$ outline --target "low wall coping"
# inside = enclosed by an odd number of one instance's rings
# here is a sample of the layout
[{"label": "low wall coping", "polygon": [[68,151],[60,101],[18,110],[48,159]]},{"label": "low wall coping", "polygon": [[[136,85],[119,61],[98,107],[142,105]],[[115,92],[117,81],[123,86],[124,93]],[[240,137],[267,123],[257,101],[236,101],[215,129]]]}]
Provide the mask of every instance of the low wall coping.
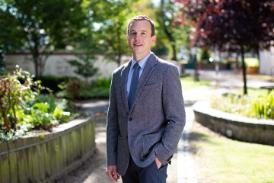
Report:
[{"label": "low wall coping", "polygon": [[264,125],[273,126],[274,128],[274,120],[264,119],[255,118],[247,117],[238,114],[234,114],[226,112],[225,112],[215,109],[211,107],[209,102],[203,101],[199,102],[196,102],[193,107],[194,111],[200,112],[214,117],[226,120],[235,122],[236,123],[244,123],[252,125],[252,124],[257,125]]},{"label": "low wall coping", "polygon": [[[43,144],[44,143],[60,136],[63,134],[68,132],[79,127],[87,122],[91,120],[91,116],[90,118],[85,118],[75,119],[70,121],[66,123],[60,124],[59,125],[52,128],[51,131],[41,130],[33,130],[28,132],[23,136],[17,139],[6,142],[1,142],[0,140],[0,156],[3,154],[14,152],[34,146],[39,144]],[[10,147],[7,146],[9,145]]]},{"label": "low wall coping", "polygon": [[211,107],[209,102],[197,102],[193,107],[195,118],[196,121],[210,129],[214,131],[230,138],[235,139],[242,141],[251,142],[269,145],[274,145],[274,120],[264,119],[252,118],[230,113],[220,111]]}]

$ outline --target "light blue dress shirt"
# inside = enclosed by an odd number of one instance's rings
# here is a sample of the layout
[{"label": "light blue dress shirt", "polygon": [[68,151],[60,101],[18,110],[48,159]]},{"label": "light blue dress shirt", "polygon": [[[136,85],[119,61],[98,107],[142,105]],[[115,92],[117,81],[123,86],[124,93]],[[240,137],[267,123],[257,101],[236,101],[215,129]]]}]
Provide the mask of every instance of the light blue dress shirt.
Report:
[{"label": "light blue dress shirt", "polygon": [[[137,61],[132,58],[131,63],[130,69],[128,74],[127,87],[127,96],[128,96],[130,88],[132,78],[133,72],[133,67],[134,65]],[[138,62],[138,63],[141,68],[139,74],[139,78],[140,78],[143,71],[146,63],[149,57],[152,53],[149,54],[144,58]]]}]

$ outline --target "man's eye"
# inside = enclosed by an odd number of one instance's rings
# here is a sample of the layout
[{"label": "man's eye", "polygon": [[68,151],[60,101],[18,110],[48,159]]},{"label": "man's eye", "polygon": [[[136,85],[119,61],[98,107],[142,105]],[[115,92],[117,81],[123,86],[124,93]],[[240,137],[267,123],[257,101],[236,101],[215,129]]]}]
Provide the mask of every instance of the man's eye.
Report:
[{"label": "man's eye", "polygon": [[146,33],[144,32],[142,32],[141,35],[146,35]]},{"label": "man's eye", "polygon": [[129,34],[133,35],[136,35],[136,32],[132,32]]}]

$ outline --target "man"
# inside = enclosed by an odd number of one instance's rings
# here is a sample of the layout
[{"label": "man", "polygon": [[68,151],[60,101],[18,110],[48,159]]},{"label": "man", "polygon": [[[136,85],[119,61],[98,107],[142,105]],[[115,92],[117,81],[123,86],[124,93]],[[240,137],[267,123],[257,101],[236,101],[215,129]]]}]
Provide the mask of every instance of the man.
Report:
[{"label": "man", "polygon": [[151,46],[156,40],[154,24],[152,20],[146,16],[137,16],[130,21],[128,25],[128,42],[133,54],[132,59],[127,64],[123,65],[114,71],[112,81],[110,92],[110,105],[108,110],[107,131],[107,174],[113,182],[118,181],[120,174],[124,183],[162,183],[166,182],[167,172],[167,166],[173,154],[176,150],[178,142],[185,124],[185,113],[181,88],[178,71],[176,67],[158,58],[151,51]]}]

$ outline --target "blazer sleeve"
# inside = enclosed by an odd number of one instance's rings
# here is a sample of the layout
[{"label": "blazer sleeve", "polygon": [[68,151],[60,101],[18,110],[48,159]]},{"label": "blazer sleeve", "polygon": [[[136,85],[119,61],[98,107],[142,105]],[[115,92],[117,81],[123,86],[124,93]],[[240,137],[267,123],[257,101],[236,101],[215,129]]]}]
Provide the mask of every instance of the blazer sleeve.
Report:
[{"label": "blazer sleeve", "polygon": [[163,164],[166,164],[172,156],[177,149],[177,145],[181,136],[181,134],[185,125],[185,111],[183,98],[181,84],[179,74],[177,68],[169,65],[168,69],[165,73],[163,81],[162,102],[165,117],[166,125],[162,138],[161,142],[156,145],[155,150],[156,155]]},{"label": "blazer sleeve", "polygon": [[117,107],[117,102],[116,98],[117,96],[115,92],[116,92],[115,86],[116,84],[116,77],[114,73],[113,75],[110,88],[109,101],[109,106],[107,114],[107,133],[106,137],[107,145],[107,166],[114,165],[116,165],[117,150],[118,126]]}]

